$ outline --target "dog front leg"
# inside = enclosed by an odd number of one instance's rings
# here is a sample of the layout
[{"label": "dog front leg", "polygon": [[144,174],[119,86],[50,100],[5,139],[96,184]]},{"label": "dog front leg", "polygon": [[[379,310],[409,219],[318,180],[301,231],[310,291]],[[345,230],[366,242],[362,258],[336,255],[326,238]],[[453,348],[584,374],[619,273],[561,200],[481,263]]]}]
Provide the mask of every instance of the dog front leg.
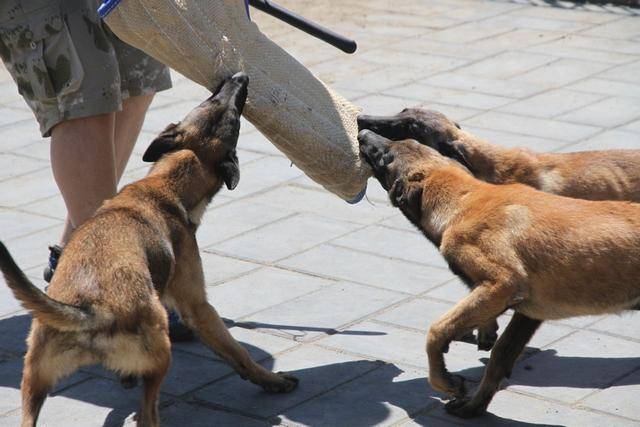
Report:
[{"label": "dog front leg", "polygon": [[292,391],[298,385],[298,379],[284,373],[272,373],[252,360],[247,350],[235,340],[229,332],[224,323],[216,311],[210,304],[204,302],[186,309],[186,313],[181,309],[181,314],[189,326],[196,330],[203,341],[230,364],[243,379],[247,379],[255,384],[259,385],[268,392],[285,393]]},{"label": "dog front leg", "polygon": [[503,378],[509,377],[514,364],[524,348],[542,322],[516,312],[505,330],[494,346],[488,365],[484,373],[481,383],[472,399],[460,398],[447,403],[445,407],[448,413],[465,418],[478,416],[485,412],[487,407],[498,389]]},{"label": "dog front leg", "polygon": [[459,302],[432,325],[429,330],[427,338],[427,351],[429,366],[429,382],[434,389],[455,397],[464,397],[465,393],[464,381],[462,377],[453,375],[447,371],[445,363],[444,356],[450,342],[463,336],[476,328],[493,320],[509,306],[517,293],[517,289],[513,285],[485,282],[476,286],[469,295]]}]

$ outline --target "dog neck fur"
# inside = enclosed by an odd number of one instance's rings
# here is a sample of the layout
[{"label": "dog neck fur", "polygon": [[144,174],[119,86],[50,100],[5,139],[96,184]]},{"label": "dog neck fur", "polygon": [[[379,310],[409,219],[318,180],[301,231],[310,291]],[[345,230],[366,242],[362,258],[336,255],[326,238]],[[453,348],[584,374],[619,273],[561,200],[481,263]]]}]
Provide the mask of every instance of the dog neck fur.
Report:
[{"label": "dog neck fur", "polygon": [[473,169],[472,173],[475,177],[484,181],[496,184],[521,183],[536,187],[539,183],[539,161],[536,154],[526,149],[517,148],[513,149],[505,148],[488,142],[466,132],[460,131],[460,142],[463,147],[466,159]]},{"label": "dog neck fur", "polygon": [[472,192],[480,183],[461,168],[450,165],[433,171],[420,183],[423,187],[421,217],[419,221],[419,227],[429,240],[439,247],[441,243],[443,235],[459,213],[466,195]]},{"label": "dog neck fur", "polygon": [[165,181],[171,183],[171,191],[176,194],[187,214],[189,222],[197,227],[199,225],[209,203],[222,186],[222,180],[215,176],[207,169],[193,152],[189,150],[182,150],[166,155],[154,164],[148,176],[163,176],[170,178]]}]

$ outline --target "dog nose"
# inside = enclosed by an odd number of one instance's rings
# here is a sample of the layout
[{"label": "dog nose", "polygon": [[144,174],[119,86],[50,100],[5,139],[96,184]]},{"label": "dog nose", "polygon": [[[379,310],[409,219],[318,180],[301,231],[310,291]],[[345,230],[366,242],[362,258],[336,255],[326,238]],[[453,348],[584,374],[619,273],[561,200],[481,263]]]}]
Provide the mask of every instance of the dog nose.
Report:
[{"label": "dog nose", "polygon": [[242,72],[238,72],[231,77],[231,80],[235,83],[239,84],[242,86],[247,86],[249,81],[249,77],[246,73],[241,71]]},{"label": "dog nose", "polygon": [[238,114],[242,114],[243,109],[247,98],[248,92],[249,76],[243,72],[238,72],[224,82],[219,90],[211,100],[215,99],[219,101],[224,105],[235,108],[230,108],[229,113]]},{"label": "dog nose", "polygon": [[358,135],[358,139],[361,151],[364,149],[367,151],[382,152],[385,150],[391,141],[384,137],[379,135],[369,129],[365,129],[360,131]]},{"label": "dog nose", "polygon": [[363,130],[368,129],[374,131],[374,132],[378,130],[380,126],[379,127],[380,122],[385,120],[386,118],[381,116],[365,115],[359,115],[357,118],[358,129]]}]

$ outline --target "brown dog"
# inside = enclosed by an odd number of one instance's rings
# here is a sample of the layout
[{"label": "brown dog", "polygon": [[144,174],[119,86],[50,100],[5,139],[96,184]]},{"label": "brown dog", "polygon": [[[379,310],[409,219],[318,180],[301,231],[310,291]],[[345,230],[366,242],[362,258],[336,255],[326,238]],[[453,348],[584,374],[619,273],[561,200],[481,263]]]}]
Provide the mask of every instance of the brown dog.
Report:
[{"label": "brown dog", "polygon": [[522,183],[549,193],[589,200],[623,200],[640,202],[640,150],[615,150],[566,153],[536,153],[526,148],[507,148],[487,142],[462,129],[455,123],[442,114],[435,111],[411,108],[391,117],[361,115],[358,120],[360,129],[369,129],[392,140],[414,139],[463,164],[479,179],[496,184]]},{"label": "brown dog", "polygon": [[[509,375],[518,356],[543,320],[585,315],[613,313],[634,308],[640,301],[640,204],[614,201],[587,201],[548,194],[520,184],[496,185],[477,180],[452,161],[429,147],[410,140],[394,142],[365,129],[359,133],[360,150],[382,185],[388,192],[392,203],[436,245],[451,267],[471,288],[470,293],[430,327],[427,340],[430,382],[434,389],[456,397],[446,405],[447,412],[464,417],[476,416],[484,412],[504,377]],[[471,399],[466,398],[463,379],[446,371],[443,354],[451,341],[492,320],[510,307],[516,313],[495,345],[479,388]]]},{"label": "brown dog", "polygon": [[97,363],[122,375],[137,375],[144,379],[144,392],[137,425],[154,426],[159,425],[157,400],[161,384],[170,364],[171,353],[166,312],[162,304],[177,310],[186,324],[195,330],[203,341],[226,360],[241,376],[271,392],[290,392],[297,384],[297,379],[287,375],[271,373],[253,361],[246,350],[235,341],[214,309],[206,301],[203,272],[195,232],[207,205],[224,183],[230,189],[235,188],[240,177],[235,149],[239,132],[240,118],[247,94],[248,77],[239,72],[223,84],[215,94],[193,110],[178,125],[171,125],[152,142],[143,157],[147,161],[157,161],[147,177],[128,186],[101,207],[96,214],[75,232],[64,250],[47,295],[32,284],[17,266],[4,246],[0,243],[0,266],[7,282],[15,295],[34,316],[29,338],[22,383],[22,426],[35,425],[39,412],[48,392],[59,379],[72,373],[82,366]]},{"label": "brown dog", "polygon": [[[394,140],[414,139],[463,164],[476,178],[495,184],[522,183],[549,193],[589,200],[623,200],[640,202],[640,150],[625,150],[591,151],[571,153],[538,153],[522,148],[505,148],[485,141],[464,130],[444,115],[436,111],[408,107],[397,115],[388,117],[363,115],[358,118],[359,129],[369,129],[387,138]],[[479,329],[477,342],[480,350],[490,350],[497,338],[498,323],[494,320]]]}]

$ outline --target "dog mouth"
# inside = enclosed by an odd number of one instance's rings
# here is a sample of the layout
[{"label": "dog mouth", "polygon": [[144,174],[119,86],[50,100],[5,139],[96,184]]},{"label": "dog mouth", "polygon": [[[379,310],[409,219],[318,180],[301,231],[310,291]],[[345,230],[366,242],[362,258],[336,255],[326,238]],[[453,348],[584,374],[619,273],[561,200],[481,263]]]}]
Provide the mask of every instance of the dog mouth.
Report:
[{"label": "dog mouth", "polygon": [[206,100],[203,104],[210,105],[211,103],[225,105],[232,108],[236,114],[241,115],[247,99],[248,91],[249,78],[247,74],[243,72],[238,72],[231,77],[225,80],[214,94]]},{"label": "dog mouth", "polygon": [[381,116],[365,115],[359,115],[357,119],[358,126],[361,131],[367,129],[379,134],[384,134],[388,131],[391,126],[392,119],[388,117]]}]

